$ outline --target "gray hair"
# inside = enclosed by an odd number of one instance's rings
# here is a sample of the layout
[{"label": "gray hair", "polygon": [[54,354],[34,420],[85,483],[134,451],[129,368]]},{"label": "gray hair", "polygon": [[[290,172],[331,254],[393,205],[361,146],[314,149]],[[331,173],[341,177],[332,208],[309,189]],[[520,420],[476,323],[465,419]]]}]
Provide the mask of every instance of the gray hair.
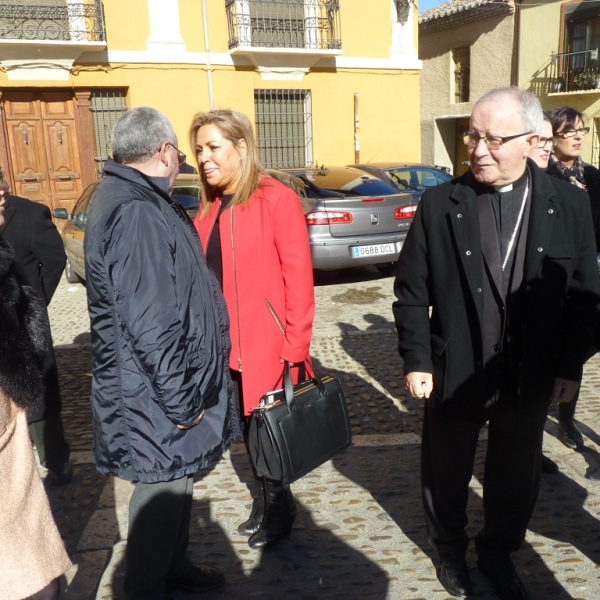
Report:
[{"label": "gray hair", "polygon": [[175,145],[176,137],[172,126],[167,117],[152,107],[142,106],[127,111],[118,120],[112,132],[111,141],[114,160],[119,163],[126,164],[146,162],[160,149],[161,145],[165,142]]},{"label": "gray hair", "polygon": [[511,101],[520,108],[522,117],[522,126],[532,132],[540,132],[544,118],[542,107],[538,98],[531,93],[516,87],[505,87],[503,88],[495,88],[484,93],[475,103],[473,107],[473,112],[480,104],[491,101],[501,104],[507,100]]}]

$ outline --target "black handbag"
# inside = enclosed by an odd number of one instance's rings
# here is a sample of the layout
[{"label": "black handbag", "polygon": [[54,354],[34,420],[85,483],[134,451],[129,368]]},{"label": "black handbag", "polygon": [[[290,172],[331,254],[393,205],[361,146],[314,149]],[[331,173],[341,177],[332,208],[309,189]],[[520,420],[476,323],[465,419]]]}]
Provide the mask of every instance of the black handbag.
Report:
[{"label": "black handbag", "polygon": [[338,378],[326,377],[322,379],[316,377],[292,386],[289,363],[284,368],[284,388],[267,393],[253,412],[249,422],[248,445],[251,459],[258,476],[281,482],[284,486],[292,483],[324,463],[351,444],[351,427],[344,393]]}]

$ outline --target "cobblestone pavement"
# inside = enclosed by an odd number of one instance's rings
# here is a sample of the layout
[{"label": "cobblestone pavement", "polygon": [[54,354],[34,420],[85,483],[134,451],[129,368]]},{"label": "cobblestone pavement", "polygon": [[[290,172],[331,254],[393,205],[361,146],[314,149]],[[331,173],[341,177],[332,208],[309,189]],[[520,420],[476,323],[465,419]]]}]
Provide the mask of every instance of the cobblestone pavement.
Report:
[{"label": "cobblestone pavement", "polygon": [[[319,372],[340,376],[347,392],[354,434],[353,447],[293,485],[299,511],[292,535],[272,552],[254,553],[236,532],[237,524],[246,518],[250,504],[251,473],[241,444],[236,444],[213,468],[198,475],[195,485],[190,549],[194,560],[212,563],[225,571],[228,583],[222,592],[201,595],[206,600],[259,598],[448,600],[448,595],[437,580],[432,555],[425,536],[419,489],[419,449],[422,406],[405,395],[391,314],[392,279],[379,276],[374,269],[360,269],[316,275],[317,316],[312,351]],[[105,600],[124,598],[121,591],[130,483],[97,474],[91,458],[89,325],[83,286],[62,283],[50,308],[53,332],[64,397],[63,415],[75,465],[75,478],[64,488],[45,482],[54,514],[75,566],[65,576],[62,599]],[[557,441],[555,411],[549,417],[544,452],[560,465],[560,474],[543,476],[540,496],[525,544],[514,560],[533,599],[594,600],[600,596],[600,507],[599,482],[592,480],[600,464],[600,358],[587,364],[577,418],[586,438],[586,452],[572,452]],[[472,537],[481,526],[481,485],[486,433],[483,429],[471,487],[469,532]],[[471,546],[467,559],[479,598],[497,597],[475,568],[476,557]]]}]

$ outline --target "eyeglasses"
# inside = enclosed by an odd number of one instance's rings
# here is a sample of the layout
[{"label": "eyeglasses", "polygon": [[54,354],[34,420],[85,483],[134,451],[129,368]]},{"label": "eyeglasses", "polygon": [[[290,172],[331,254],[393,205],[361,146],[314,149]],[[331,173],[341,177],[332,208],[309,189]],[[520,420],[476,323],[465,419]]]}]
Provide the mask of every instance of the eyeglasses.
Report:
[{"label": "eyeglasses", "polygon": [[177,147],[170,143],[167,144],[172,147],[177,153],[178,162],[179,166],[182,166],[186,161],[186,155],[177,148]]},{"label": "eyeglasses", "polygon": [[590,131],[590,127],[584,127],[577,129],[572,129],[556,133],[563,139],[574,137],[577,135],[583,136],[587,135]]},{"label": "eyeglasses", "polygon": [[476,148],[482,139],[488,149],[496,150],[499,149],[501,145],[513,139],[533,133],[534,132],[527,132],[504,137],[498,136],[481,136],[475,131],[468,131],[463,133],[463,143],[472,149]]},{"label": "eyeglasses", "polygon": [[557,139],[554,137],[544,137],[540,136],[539,138],[539,142],[536,144],[535,148],[540,149],[542,149],[546,147],[549,142],[550,144],[552,149],[553,148],[555,147],[557,143]]}]

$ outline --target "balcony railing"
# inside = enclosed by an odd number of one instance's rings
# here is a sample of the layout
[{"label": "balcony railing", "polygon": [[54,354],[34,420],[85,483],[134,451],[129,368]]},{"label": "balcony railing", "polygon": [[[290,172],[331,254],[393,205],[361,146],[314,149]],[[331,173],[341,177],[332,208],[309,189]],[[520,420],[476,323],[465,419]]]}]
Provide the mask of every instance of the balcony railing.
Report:
[{"label": "balcony railing", "polygon": [[38,4],[34,5],[15,4],[0,2],[0,40],[23,40],[38,41],[42,40],[86,42],[105,42],[105,31],[101,0],[64,0],[60,2],[49,0],[41,0]]},{"label": "balcony railing", "polygon": [[239,48],[297,48],[311,50],[341,50],[339,0],[226,0],[229,35],[229,48],[233,50]]},{"label": "balcony railing", "polygon": [[600,94],[600,63],[598,60],[598,49],[588,50],[568,53],[552,54],[550,86],[549,93],[565,93],[590,90],[598,90]]}]

